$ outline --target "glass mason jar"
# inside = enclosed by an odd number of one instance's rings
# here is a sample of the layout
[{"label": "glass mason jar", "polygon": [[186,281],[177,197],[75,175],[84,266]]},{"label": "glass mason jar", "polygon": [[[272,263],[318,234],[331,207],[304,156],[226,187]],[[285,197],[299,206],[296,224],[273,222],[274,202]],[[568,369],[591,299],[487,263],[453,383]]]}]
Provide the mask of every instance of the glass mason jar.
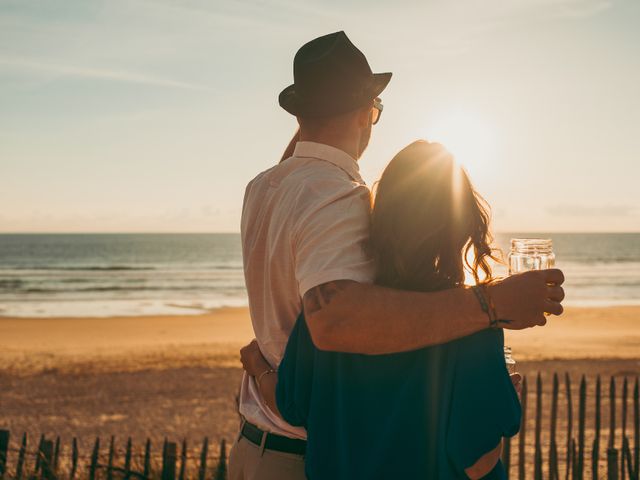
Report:
[{"label": "glass mason jar", "polygon": [[[555,256],[551,239],[529,238],[513,238],[511,241],[511,249],[508,256],[509,268],[509,274],[514,274],[531,270],[539,270],[551,268],[555,265]],[[516,363],[512,356],[511,347],[505,345],[504,349],[507,368],[510,374],[515,373],[515,367]]]},{"label": "glass mason jar", "polygon": [[509,274],[513,274],[531,270],[538,270],[552,268],[555,264],[555,256],[551,239],[527,238],[515,238],[511,240],[511,249],[508,257],[509,263]]},{"label": "glass mason jar", "polygon": [[511,347],[507,346],[504,346],[504,351],[505,361],[507,368],[508,371],[510,375],[514,374],[516,371],[516,362],[513,357],[512,355],[512,351]]}]

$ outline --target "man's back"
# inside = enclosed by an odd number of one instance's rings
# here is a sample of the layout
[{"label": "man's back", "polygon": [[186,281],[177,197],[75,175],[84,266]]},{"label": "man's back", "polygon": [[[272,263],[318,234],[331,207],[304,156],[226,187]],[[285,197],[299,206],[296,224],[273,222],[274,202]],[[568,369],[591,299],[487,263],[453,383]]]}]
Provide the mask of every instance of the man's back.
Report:
[{"label": "man's back", "polygon": [[[329,146],[310,142],[299,142],[292,158],[256,176],[247,187],[244,200],[241,229],[245,277],[253,326],[262,353],[272,366],[277,367],[282,357],[288,337],[298,316],[302,310],[302,297],[309,288],[334,280],[346,279],[370,283],[373,275],[373,266],[363,248],[368,236],[369,206],[369,191],[359,175],[356,161],[344,152]],[[287,424],[264,405],[254,381],[245,375],[241,389],[240,412],[249,421],[268,431],[296,438],[306,438],[305,430]]]}]

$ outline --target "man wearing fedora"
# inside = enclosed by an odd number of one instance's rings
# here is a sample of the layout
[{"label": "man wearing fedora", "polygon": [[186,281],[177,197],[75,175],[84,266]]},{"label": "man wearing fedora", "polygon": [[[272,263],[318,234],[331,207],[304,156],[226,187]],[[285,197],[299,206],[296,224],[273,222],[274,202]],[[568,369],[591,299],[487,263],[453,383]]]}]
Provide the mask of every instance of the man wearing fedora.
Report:
[{"label": "man wearing fedora", "polygon": [[[324,350],[369,354],[401,352],[443,343],[487,328],[487,317],[471,290],[461,289],[424,293],[399,291],[373,285],[373,263],[363,248],[369,232],[370,193],[359,173],[358,161],[368,144],[372,128],[380,118],[382,104],[379,97],[391,79],[391,73],[373,74],[363,53],[353,45],[344,32],[337,32],[314,39],[300,48],[294,59],[294,84],[284,89],[279,96],[280,105],[297,118],[300,128],[282,162],[255,177],[246,188],[241,223],[244,269],[251,316],[258,347],[271,367],[255,377],[244,374],[240,396],[241,429],[230,455],[229,472],[231,480],[303,479],[306,432],[285,422],[278,414],[275,406],[266,404],[260,389],[277,381],[276,370],[282,358],[289,335],[299,315],[303,310],[314,344]],[[547,285],[538,285],[543,277],[514,276],[491,287],[496,309],[511,322],[509,328],[521,329],[546,323],[544,313],[539,307]],[[559,314],[562,307],[558,301],[555,313]]]}]

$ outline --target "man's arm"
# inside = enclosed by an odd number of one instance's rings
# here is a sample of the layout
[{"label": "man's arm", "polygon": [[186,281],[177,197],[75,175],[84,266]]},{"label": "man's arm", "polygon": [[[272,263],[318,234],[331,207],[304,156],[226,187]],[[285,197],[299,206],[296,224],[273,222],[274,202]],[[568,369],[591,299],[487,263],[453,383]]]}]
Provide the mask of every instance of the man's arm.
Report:
[{"label": "man's arm", "polygon": [[[429,293],[403,291],[346,280],[339,280],[317,286],[307,291],[303,298],[304,313],[314,343],[319,349],[354,353],[379,354],[407,351],[427,346],[441,344],[479,331],[489,327],[488,317],[482,310],[473,292],[468,288],[459,288]],[[560,270],[553,269],[519,274],[491,284],[488,289],[494,302],[498,317],[510,321],[503,326],[512,329],[523,329],[547,323],[544,312],[561,315],[564,292],[561,286],[565,278]]]}]

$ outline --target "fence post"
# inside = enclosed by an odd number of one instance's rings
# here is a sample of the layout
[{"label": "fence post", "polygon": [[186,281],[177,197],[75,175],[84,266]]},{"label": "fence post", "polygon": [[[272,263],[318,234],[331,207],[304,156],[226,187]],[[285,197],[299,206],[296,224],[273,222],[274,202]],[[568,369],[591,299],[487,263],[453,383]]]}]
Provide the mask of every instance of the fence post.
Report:
[{"label": "fence post", "polygon": [[92,453],[90,462],[89,471],[89,480],[95,480],[95,476],[98,463],[99,454],[100,440],[97,436]]},{"label": "fence post", "polygon": [[70,480],[74,480],[77,469],[78,459],[79,454],[78,450],[77,439],[76,437],[73,437],[72,444],[72,465],[70,475]]},{"label": "fence post", "polygon": [[558,459],[557,444],[556,440],[557,420],[559,386],[559,382],[557,373],[554,373],[553,379],[551,412],[550,433],[549,465],[548,476],[550,480],[559,480]]},{"label": "fence post", "polygon": [[519,435],[519,455],[518,476],[519,480],[525,480],[526,453],[525,451],[526,429],[527,398],[527,377],[524,375],[521,396],[522,411],[521,424]]},{"label": "fence post", "polygon": [[505,437],[503,440],[503,446],[502,461],[505,469],[506,475],[507,480],[510,478],[511,448],[511,437]]},{"label": "fence post", "polygon": [[177,447],[176,443],[172,442],[166,442],[166,446],[164,450],[164,453],[162,469],[162,480],[175,480],[176,468]]},{"label": "fence post", "polygon": [[41,465],[41,457],[40,453],[42,450],[43,443],[45,440],[45,438],[43,434],[41,434],[38,446],[38,454],[36,457],[35,468],[35,472],[36,474],[39,470]]},{"label": "fence post", "polygon": [[634,471],[633,467],[629,442],[627,437],[625,436],[622,443],[622,454],[621,469],[625,472],[625,466],[631,480],[635,480],[638,476]]},{"label": "fence post", "polygon": [[226,443],[224,437],[221,441],[220,449],[220,453],[219,460],[215,476],[214,475],[214,480],[226,480]]},{"label": "fence post", "polygon": [[578,461],[577,458],[578,458],[577,454],[576,443],[575,439],[571,439],[571,452],[572,476],[573,480],[577,480],[578,478],[578,470],[577,465]]},{"label": "fence post", "polygon": [[151,442],[149,438],[148,437],[145,446],[145,452],[144,461],[143,474],[145,478],[148,478],[150,473],[150,458]]},{"label": "fence post", "polygon": [[132,441],[131,437],[128,437],[125,456],[124,473],[124,478],[125,480],[129,480],[131,475],[131,468],[132,446]]},{"label": "fence post", "polygon": [[58,474],[57,473],[59,463],[60,445],[60,436],[58,436],[57,435],[54,449],[53,468],[54,473]]},{"label": "fence post", "polygon": [[578,479],[583,480],[584,474],[585,441],[586,406],[586,379],[583,373],[581,380],[579,392],[579,396],[578,441]]},{"label": "fence post", "polygon": [[542,458],[541,435],[542,413],[542,384],[540,371],[539,373],[538,371],[536,383],[536,401],[535,424],[535,441],[534,464],[534,480],[542,480]]},{"label": "fence post", "polygon": [[181,454],[180,465],[179,476],[179,480],[185,480],[185,476],[187,459],[187,444],[186,439],[183,438]]},{"label": "fence post", "polygon": [[200,480],[205,480],[206,474],[207,463],[208,441],[208,437],[205,437],[203,441],[202,449],[200,457],[200,462],[198,478]]},{"label": "fence post", "polygon": [[572,469],[573,460],[572,447],[572,406],[571,385],[569,373],[565,371],[565,388],[567,403],[567,434],[566,453],[565,480],[568,480]]},{"label": "fence post", "polygon": [[42,455],[41,462],[41,474],[40,478],[43,480],[53,480],[55,477],[53,471],[53,454],[54,446],[53,441],[48,440],[44,440],[42,445],[41,454]]},{"label": "fence post", "polygon": [[640,475],[640,402],[639,379],[637,375],[634,388],[634,459],[634,470],[636,475]]},{"label": "fence post", "polygon": [[18,456],[18,459],[16,469],[16,480],[21,480],[22,476],[23,469],[27,445],[27,433],[24,431],[21,444]]},{"label": "fence post", "polygon": [[625,458],[624,441],[626,438],[627,409],[628,383],[626,375],[623,380],[623,385],[621,401],[622,403],[621,426],[622,430],[621,454],[620,475],[621,480],[626,480],[625,467]]},{"label": "fence post", "polygon": [[0,430],[0,479],[4,478],[4,475],[6,471],[7,460],[8,456],[8,449],[10,437],[10,432],[6,430]]},{"label": "fence post", "polygon": [[110,437],[110,441],[108,453],[107,478],[107,480],[113,480],[113,465],[115,445],[114,446],[115,440],[115,439],[113,435]]},{"label": "fence post", "polygon": [[599,453],[600,441],[601,419],[601,379],[599,374],[596,381],[595,404],[595,428],[593,445],[592,450],[592,480],[598,480],[599,468]]},{"label": "fence post", "polygon": [[618,453],[615,447],[615,380],[614,376],[611,376],[610,385],[610,427],[609,444],[607,452],[607,470],[608,480],[618,480]]},{"label": "fence post", "polygon": [[166,455],[166,453],[168,441],[167,437],[165,437],[163,443],[162,452],[162,456],[163,462]]}]

